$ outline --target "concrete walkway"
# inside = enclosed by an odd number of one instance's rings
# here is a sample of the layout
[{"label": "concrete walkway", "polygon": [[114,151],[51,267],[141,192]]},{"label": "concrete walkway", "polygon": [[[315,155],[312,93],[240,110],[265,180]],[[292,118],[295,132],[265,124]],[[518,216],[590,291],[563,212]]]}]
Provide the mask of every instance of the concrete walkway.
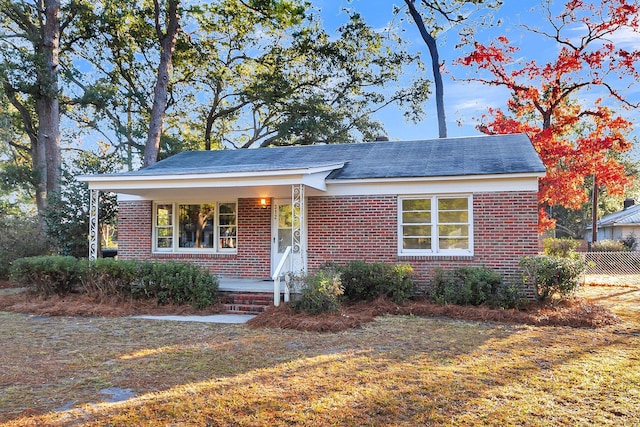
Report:
[{"label": "concrete walkway", "polygon": [[189,315],[185,316],[179,315],[168,315],[160,316],[148,315],[132,316],[132,318],[141,319],[175,321],[199,322],[210,323],[233,324],[241,324],[246,322],[256,315],[232,314],[218,314],[216,315],[207,315],[201,316]]}]

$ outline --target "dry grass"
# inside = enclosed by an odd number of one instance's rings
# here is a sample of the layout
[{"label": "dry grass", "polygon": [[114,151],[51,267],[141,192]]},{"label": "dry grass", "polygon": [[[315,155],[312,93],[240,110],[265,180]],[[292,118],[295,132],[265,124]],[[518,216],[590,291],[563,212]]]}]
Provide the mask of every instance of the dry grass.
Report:
[{"label": "dry grass", "polygon": [[[252,329],[245,326],[153,321],[125,318],[53,317],[0,313],[2,372],[0,376],[0,421],[4,425],[211,425],[223,426],[302,425],[397,425],[543,426],[552,425],[640,425],[640,288],[591,286],[582,290],[582,296],[614,311],[620,318],[618,324],[593,328],[542,326],[402,315],[378,317],[357,327],[330,334],[280,329]],[[128,391],[130,396],[118,402],[109,402],[112,391]]]}]

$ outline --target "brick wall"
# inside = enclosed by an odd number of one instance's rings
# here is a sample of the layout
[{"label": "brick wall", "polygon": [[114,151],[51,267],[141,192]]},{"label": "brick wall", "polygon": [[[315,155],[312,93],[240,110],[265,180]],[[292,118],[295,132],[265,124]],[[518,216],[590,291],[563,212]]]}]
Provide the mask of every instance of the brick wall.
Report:
[{"label": "brick wall", "polygon": [[118,258],[127,260],[132,259],[148,259],[151,257],[152,227],[152,201],[120,201],[118,204]]},{"label": "brick wall", "polygon": [[119,228],[118,255],[119,259],[142,259],[188,261],[202,266],[208,269],[213,273],[221,276],[257,278],[267,278],[270,274],[270,244],[271,230],[270,209],[264,209],[259,206],[259,199],[238,199],[238,245],[236,254],[186,253],[152,253],[152,201],[119,202]]},{"label": "brick wall", "polygon": [[474,256],[437,257],[425,256],[398,256],[397,217],[397,196],[309,198],[308,203],[308,265],[311,272],[327,261],[342,263],[354,260],[397,262],[408,262],[413,266],[419,286],[423,289],[429,284],[436,267],[448,269],[465,265],[484,266],[497,270],[507,278],[515,281],[519,279],[519,260],[521,256],[537,254],[538,248],[537,218],[537,197],[535,192],[475,193],[473,198],[474,220]]},{"label": "brick wall", "polygon": [[[353,260],[396,262],[408,262],[413,266],[418,284],[423,288],[429,284],[435,267],[452,268],[464,265],[484,266],[495,269],[506,277],[515,280],[519,277],[518,263],[521,256],[537,254],[538,248],[537,219],[537,192],[496,192],[473,194],[474,238],[474,255],[450,257],[398,256],[397,217],[397,196],[310,197],[307,202],[308,249],[307,253],[309,270],[313,271],[326,262],[344,263]],[[191,261],[206,267],[213,273],[225,276],[267,278],[270,272],[271,209],[261,209],[258,199],[238,199],[238,254],[153,254],[151,248],[152,202],[121,202],[119,213],[119,258],[124,258]]]}]

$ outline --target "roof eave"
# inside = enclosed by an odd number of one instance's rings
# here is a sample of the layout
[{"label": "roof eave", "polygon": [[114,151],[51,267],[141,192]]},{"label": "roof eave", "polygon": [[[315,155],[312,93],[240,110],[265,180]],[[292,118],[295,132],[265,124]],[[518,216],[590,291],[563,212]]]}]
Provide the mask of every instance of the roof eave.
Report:
[{"label": "roof eave", "polygon": [[302,184],[324,191],[326,190],[326,176],[334,170],[344,167],[345,162],[317,167],[301,168],[270,171],[257,171],[218,173],[158,175],[132,174],[90,175],[82,175],[77,177],[78,181],[88,183],[89,189],[116,192],[120,190],[168,188],[220,187],[251,186],[256,185],[256,179],[259,179],[261,184],[277,185]]},{"label": "roof eave", "polygon": [[327,183],[335,184],[360,183],[394,182],[413,181],[411,182],[428,181],[470,180],[489,179],[536,178],[540,178],[545,176],[545,172],[525,172],[521,173],[487,174],[459,175],[442,175],[434,176],[412,177],[383,177],[367,178],[349,179],[345,178],[327,179]]}]

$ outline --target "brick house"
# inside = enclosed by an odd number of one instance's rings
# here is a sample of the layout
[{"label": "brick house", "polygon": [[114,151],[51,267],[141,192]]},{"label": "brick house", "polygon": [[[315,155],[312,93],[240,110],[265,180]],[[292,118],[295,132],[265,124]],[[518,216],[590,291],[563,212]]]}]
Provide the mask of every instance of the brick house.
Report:
[{"label": "brick house", "polygon": [[[411,263],[419,286],[427,286],[435,267],[450,268],[465,265],[485,266],[495,269],[508,278],[517,275],[520,257],[538,252],[537,203],[538,178],[544,175],[545,169],[527,136],[516,134],[414,141],[302,146],[237,150],[182,152],[145,169],[127,173],[81,177],[91,188],[94,214],[99,191],[118,192],[118,255],[120,259],[180,260],[200,264],[222,278],[270,279],[285,255],[293,270],[312,272],[324,263],[356,260]],[[94,227],[91,238],[94,257],[97,237]],[[92,215],[93,228],[99,219]]]}]

